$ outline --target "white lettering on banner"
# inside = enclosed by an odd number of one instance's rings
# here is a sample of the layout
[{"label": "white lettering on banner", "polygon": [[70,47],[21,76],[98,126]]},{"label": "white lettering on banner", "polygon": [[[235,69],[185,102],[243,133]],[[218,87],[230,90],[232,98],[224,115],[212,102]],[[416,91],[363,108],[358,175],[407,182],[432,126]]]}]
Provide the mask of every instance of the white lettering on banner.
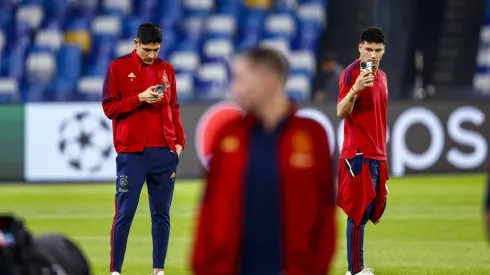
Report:
[{"label": "white lettering on banner", "polygon": [[335,140],[334,129],[332,124],[326,115],[322,112],[316,109],[310,108],[305,108],[298,110],[296,113],[297,116],[302,117],[308,118],[314,120],[323,126],[327,134],[329,145],[331,155],[333,155],[335,151]]},{"label": "white lettering on banner", "polygon": [[66,103],[60,104],[52,103],[46,104],[26,104],[25,161],[25,178],[30,181],[55,181],[59,180],[88,181],[103,181],[116,180],[116,165],[115,161],[116,153],[113,147],[113,143],[111,121],[105,117],[100,104],[88,103]]},{"label": "white lettering on banner", "polygon": [[[393,130],[391,157],[392,161],[392,172],[394,176],[401,176],[405,173],[405,169],[408,168],[415,170],[423,170],[428,168],[435,164],[439,159],[444,149],[444,131],[441,123],[434,113],[427,109],[422,107],[414,107],[406,110],[399,116],[394,125]],[[423,154],[416,154],[408,149],[405,140],[407,132],[413,124],[422,124],[428,129],[431,137],[429,147]]]},{"label": "white lettering on banner", "polygon": [[462,128],[461,125],[465,122],[471,123],[477,126],[481,126],[485,120],[485,114],[475,107],[465,106],[457,109],[449,116],[448,123],[448,132],[450,137],[459,144],[474,148],[473,153],[465,153],[456,148],[452,148],[448,151],[447,158],[448,162],[460,169],[471,169],[479,166],[485,161],[488,151],[488,146],[484,138],[481,134]]}]

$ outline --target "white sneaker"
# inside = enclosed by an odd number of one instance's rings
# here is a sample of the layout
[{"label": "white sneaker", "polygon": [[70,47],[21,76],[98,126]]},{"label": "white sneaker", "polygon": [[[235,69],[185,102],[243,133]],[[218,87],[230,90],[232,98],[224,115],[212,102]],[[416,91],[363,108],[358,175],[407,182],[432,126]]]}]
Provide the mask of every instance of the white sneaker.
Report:
[{"label": "white sneaker", "polygon": [[122,275],[118,272],[112,272],[111,275]]},{"label": "white sneaker", "polygon": [[[357,275],[374,275],[373,270],[372,268],[364,268],[361,272],[354,274]],[[353,274],[349,271],[347,271],[346,275],[351,275]]]},{"label": "white sneaker", "polygon": [[[164,271],[160,271],[156,274],[159,275],[164,275]],[[150,274],[150,275],[154,275],[152,274],[154,273]]]}]

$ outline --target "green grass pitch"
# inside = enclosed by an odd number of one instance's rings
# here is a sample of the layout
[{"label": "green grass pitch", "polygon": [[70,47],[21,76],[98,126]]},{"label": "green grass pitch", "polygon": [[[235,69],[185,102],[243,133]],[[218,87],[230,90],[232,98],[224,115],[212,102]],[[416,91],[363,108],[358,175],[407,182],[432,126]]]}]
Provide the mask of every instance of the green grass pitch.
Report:
[{"label": "green grass pitch", "polygon": [[[389,183],[390,191],[387,210],[382,220],[378,225],[368,224],[366,229],[365,260],[368,266],[374,268],[376,275],[391,274],[397,275],[464,274],[490,274],[490,248],[485,241],[482,210],[482,203],[485,179],[484,175],[449,175],[445,176],[419,176],[391,179]],[[37,234],[55,231],[66,233],[82,246],[93,267],[94,274],[108,274],[109,252],[109,235],[113,213],[113,200],[115,188],[110,184],[30,185],[0,185],[0,212],[11,211],[26,218],[28,227]],[[179,275],[190,274],[188,267],[188,257],[192,238],[195,212],[201,191],[200,181],[188,181],[180,180],[176,186],[172,210],[172,223],[170,244],[166,267],[166,275]],[[146,188],[144,188],[137,213],[131,229],[123,271],[123,275],[148,275],[151,271],[151,226]],[[345,215],[339,211],[339,249],[336,255],[335,266],[330,274],[342,275],[346,272],[344,235]]]}]

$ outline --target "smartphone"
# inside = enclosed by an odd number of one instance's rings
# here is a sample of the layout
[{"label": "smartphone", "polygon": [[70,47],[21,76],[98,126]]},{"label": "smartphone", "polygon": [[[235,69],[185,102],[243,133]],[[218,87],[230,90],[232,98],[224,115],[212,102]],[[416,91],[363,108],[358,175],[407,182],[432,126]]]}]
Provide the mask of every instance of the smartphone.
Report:
[{"label": "smartphone", "polygon": [[165,89],[166,89],[166,84],[160,84],[156,86],[155,91],[160,94],[163,94]]},{"label": "smartphone", "polygon": [[372,67],[372,62],[370,61],[362,61],[360,65],[361,67],[361,72],[364,73],[370,72],[371,73],[373,72]]}]

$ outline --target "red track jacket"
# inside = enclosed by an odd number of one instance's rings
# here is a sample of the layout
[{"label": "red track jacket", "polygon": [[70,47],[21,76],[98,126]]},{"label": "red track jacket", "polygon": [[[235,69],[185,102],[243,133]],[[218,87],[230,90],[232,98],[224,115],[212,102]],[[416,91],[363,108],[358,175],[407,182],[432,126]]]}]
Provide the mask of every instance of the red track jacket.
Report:
[{"label": "red track jacket", "polygon": [[[283,235],[283,259],[285,275],[327,275],[335,249],[336,239],[335,204],[335,191],[331,159],[327,137],[324,129],[315,121],[294,116],[292,111],[278,145],[280,154],[279,165],[282,176],[282,205]],[[241,243],[243,230],[244,188],[246,165],[250,149],[248,142],[251,129],[256,121],[253,117],[249,116],[232,122],[219,133],[216,140],[210,164],[204,198],[198,219],[197,230],[192,259],[193,274],[202,275],[236,275],[240,264]]]},{"label": "red track jacket", "polygon": [[[141,111],[145,106],[145,103],[141,103],[138,98],[138,94],[146,90],[139,72],[139,64],[135,50],[131,53],[121,57],[112,62],[109,67],[106,74],[103,89],[103,109],[107,117],[113,121],[113,132],[115,148],[117,152],[138,152],[144,150],[145,140],[145,132],[143,126],[145,122],[144,115]],[[175,73],[172,65],[166,62],[161,59],[157,59],[154,65],[158,66],[158,74],[162,76],[161,83],[155,83],[155,85],[164,83],[168,85],[163,98],[162,118],[165,140],[171,150],[175,150],[175,145],[179,144],[185,147],[185,142],[186,138],[180,116],[180,108],[178,102],[176,87]]]},{"label": "red track jacket", "polygon": [[374,200],[374,209],[370,219],[374,224],[378,223],[384,212],[386,206],[388,190],[387,187],[386,182],[389,178],[388,173],[388,169],[386,161],[379,161],[380,167],[377,194],[374,189],[371,177],[370,169],[368,161],[363,164],[359,164],[357,168],[347,168],[345,163],[348,159],[341,159],[339,165],[339,180],[337,204],[357,225],[361,224],[362,218],[370,203]]}]

